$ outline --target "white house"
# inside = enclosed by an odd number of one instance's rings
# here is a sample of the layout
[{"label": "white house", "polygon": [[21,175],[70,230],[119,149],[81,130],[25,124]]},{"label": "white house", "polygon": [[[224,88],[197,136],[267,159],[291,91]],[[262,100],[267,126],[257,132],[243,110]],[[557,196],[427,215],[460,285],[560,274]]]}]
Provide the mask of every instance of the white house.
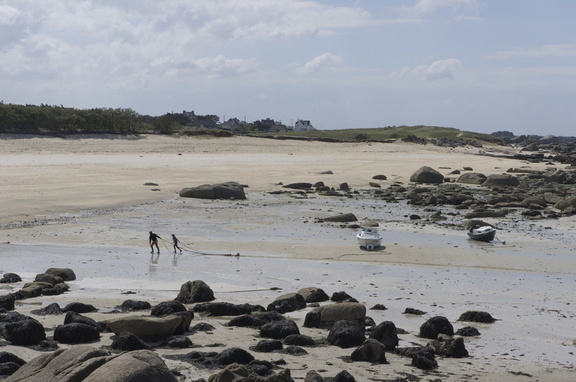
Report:
[{"label": "white house", "polygon": [[293,130],[294,131],[307,131],[316,130],[311,124],[309,120],[302,120],[298,119],[295,124]]}]

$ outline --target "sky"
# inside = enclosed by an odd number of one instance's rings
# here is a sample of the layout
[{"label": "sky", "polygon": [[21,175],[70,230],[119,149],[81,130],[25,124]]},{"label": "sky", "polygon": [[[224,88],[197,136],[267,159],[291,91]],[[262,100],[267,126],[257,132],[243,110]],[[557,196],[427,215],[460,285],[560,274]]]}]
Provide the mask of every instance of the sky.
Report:
[{"label": "sky", "polygon": [[317,129],[370,128],[405,125],[433,125],[485,133],[505,130],[518,134],[576,136],[576,0],[165,0],[0,0],[0,102],[15,104],[44,104],[78,108],[130,108],[140,114],[156,116],[172,112],[193,111],[198,115],[214,114],[222,121],[233,117],[250,122],[268,117],[291,126],[298,119],[309,120]]}]

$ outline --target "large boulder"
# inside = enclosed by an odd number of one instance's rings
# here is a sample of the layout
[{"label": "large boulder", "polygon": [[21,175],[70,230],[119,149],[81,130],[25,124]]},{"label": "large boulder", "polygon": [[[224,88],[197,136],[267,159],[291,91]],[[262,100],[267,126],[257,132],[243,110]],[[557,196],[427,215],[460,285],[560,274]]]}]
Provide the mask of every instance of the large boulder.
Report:
[{"label": "large boulder", "polygon": [[442,316],[436,316],[429,319],[421,325],[420,330],[420,336],[424,338],[431,339],[436,339],[439,334],[445,334],[451,336],[454,334],[453,326],[448,319]]},{"label": "large boulder", "polygon": [[63,278],[62,277],[51,274],[45,273],[40,273],[42,274],[37,274],[34,281],[37,282],[45,282],[50,284],[54,286],[55,285],[64,282]]},{"label": "large boulder", "polygon": [[394,323],[390,321],[384,321],[373,328],[373,329],[369,337],[378,341],[384,345],[387,351],[393,351],[398,345],[399,341],[396,327]]},{"label": "large boulder", "polygon": [[145,301],[140,301],[132,300],[128,299],[130,300],[125,300],[120,306],[119,308],[124,312],[129,312],[134,311],[151,309],[151,305],[149,302]]},{"label": "large boulder", "polygon": [[283,313],[290,312],[306,308],[306,302],[303,296],[297,293],[290,293],[278,297],[271,303],[267,307],[267,311],[276,311],[281,314]]},{"label": "large boulder", "polygon": [[124,332],[131,332],[144,341],[157,341],[165,339],[174,334],[182,325],[184,318],[176,315],[169,315],[162,317],[140,316],[130,316],[117,318],[105,321],[106,327],[117,335],[118,335]]},{"label": "large boulder", "polygon": [[518,186],[520,183],[517,177],[513,176],[509,174],[490,174],[487,178],[481,185],[487,187],[509,187]]},{"label": "large boulder", "polygon": [[483,323],[492,323],[496,321],[491,315],[490,313],[481,311],[467,311],[463,313],[459,317],[458,321],[476,322]]},{"label": "large boulder", "polygon": [[346,213],[342,214],[326,217],[320,220],[322,220],[328,222],[354,222],[358,220],[356,216],[352,213]]},{"label": "large boulder", "polygon": [[54,331],[54,340],[64,344],[78,344],[98,341],[100,337],[100,332],[97,327],[77,322],[73,322],[66,324],[57,326]]},{"label": "large boulder", "polygon": [[16,298],[14,294],[9,294],[1,296],[0,297],[0,309],[4,309],[7,311],[14,310],[15,306],[15,302]]},{"label": "large boulder", "polygon": [[41,342],[46,339],[46,335],[45,330],[41,323],[34,319],[23,316],[23,319],[13,322],[7,323],[4,327],[4,338],[14,345],[25,346],[37,345]]},{"label": "large boulder", "polygon": [[385,355],[386,349],[384,345],[380,342],[374,339],[367,339],[364,343],[354,350],[351,355],[351,361],[359,361],[375,363],[387,363]]},{"label": "large boulder", "polygon": [[18,274],[14,273],[5,273],[1,279],[0,278],[0,283],[12,283],[21,282],[22,280],[20,276]]},{"label": "large boulder", "polygon": [[180,191],[179,196],[184,197],[204,199],[231,199],[244,200],[246,197],[243,186],[236,182],[224,182],[226,183],[212,184],[205,184],[200,186],[189,188],[185,188]]},{"label": "large boulder", "polygon": [[562,211],[568,209],[566,208],[572,207],[576,208],[576,196],[571,196],[558,201],[554,206],[554,207]]},{"label": "large boulder", "polygon": [[106,350],[93,348],[88,346],[79,346],[68,349],[60,349],[53,352],[40,355],[24,365],[5,381],[32,382],[71,382],[75,381],[90,382],[154,382],[158,381],[169,382],[174,382],[178,381],[160,357],[151,350],[138,350],[115,355]]},{"label": "large boulder", "polygon": [[181,303],[187,304],[191,303],[206,302],[212,301],[215,299],[214,294],[212,290],[204,281],[198,280],[188,281],[181,286],[179,293],[175,300]]},{"label": "large boulder", "polygon": [[152,349],[149,345],[132,333],[128,332],[123,332],[116,336],[111,345],[112,349],[123,351],[130,351],[148,349]]},{"label": "large boulder", "polygon": [[46,274],[50,274],[61,277],[64,281],[71,281],[76,280],[76,276],[74,272],[74,271],[69,268],[50,268],[45,271]]},{"label": "large boulder", "polygon": [[468,172],[470,173],[465,173],[461,175],[460,176],[457,180],[458,183],[471,184],[475,184],[479,185],[485,182],[487,178],[484,174],[476,172]]},{"label": "large boulder", "polygon": [[296,334],[300,334],[299,328],[295,322],[291,320],[282,320],[278,321],[273,321],[265,324],[260,327],[260,336],[266,338],[281,339],[285,338],[290,335]]},{"label": "large boulder", "polygon": [[363,330],[358,327],[355,322],[349,321],[337,321],[334,325],[330,331],[327,338],[327,343],[333,345],[338,346],[342,348],[348,348],[361,345],[366,339]]},{"label": "large boulder", "polygon": [[441,341],[433,341],[429,344],[434,350],[436,354],[444,357],[459,358],[464,358],[470,356],[465,346],[464,341],[462,337],[454,338],[445,339]]},{"label": "large boulder", "polygon": [[339,303],[326,305],[316,308],[306,314],[303,326],[306,327],[325,328],[329,328],[333,326],[336,321],[352,321],[356,323],[358,327],[363,327],[366,316],[366,308],[363,304],[352,302]]},{"label": "large boulder", "polygon": [[152,307],[151,308],[151,316],[159,317],[172,314],[179,312],[183,312],[187,311],[186,307],[182,303],[175,301],[165,301],[167,302],[162,302]]},{"label": "large boulder", "polygon": [[297,293],[303,296],[306,303],[323,302],[329,300],[329,296],[320,288],[316,287],[308,287],[300,289]]},{"label": "large boulder", "polygon": [[438,184],[444,182],[444,176],[436,170],[428,166],[423,166],[411,175],[410,182],[421,183],[425,183]]},{"label": "large boulder", "polygon": [[62,310],[66,312],[72,311],[78,313],[85,313],[96,312],[98,309],[92,305],[78,302],[74,302],[66,305]]}]

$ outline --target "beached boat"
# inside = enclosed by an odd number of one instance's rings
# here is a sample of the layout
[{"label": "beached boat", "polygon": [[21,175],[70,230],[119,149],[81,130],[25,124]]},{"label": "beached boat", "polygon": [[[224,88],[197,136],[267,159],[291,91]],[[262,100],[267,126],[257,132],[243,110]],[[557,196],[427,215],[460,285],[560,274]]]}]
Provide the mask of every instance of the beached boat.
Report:
[{"label": "beached boat", "polygon": [[364,227],[356,236],[361,249],[365,249],[370,251],[376,249],[381,245],[382,237],[378,232],[376,228],[370,227]]},{"label": "beached boat", "polygon": [[486,225],[486,226],[472,226],[468,232],[468,235],[471,239],[480,241],[489,242],[494,240],[496,233],[496,229],[490,226]]}]

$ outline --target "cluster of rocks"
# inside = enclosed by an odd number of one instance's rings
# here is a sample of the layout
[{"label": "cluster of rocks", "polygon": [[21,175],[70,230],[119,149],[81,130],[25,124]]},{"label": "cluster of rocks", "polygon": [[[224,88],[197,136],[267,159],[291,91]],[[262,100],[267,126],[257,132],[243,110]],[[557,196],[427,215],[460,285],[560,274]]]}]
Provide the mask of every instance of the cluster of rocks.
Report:
[{"label": "cluster of rocks", "polygon": [[[417,368],[428,370],[438,368],[436,357],[468,357],[462,335],[479,335],[475,328],[466,327],[455,333],[452,325],[447,318],[439,316],[428,319],[420,326],[419,337],[431,340],[425,345],[399,349],[399,335],[407,333],[388,320],[378,324],[366,315],[368,309],[344,291],[336,292],[329,296],[319,287],[311,287],[277,297],[266,306],[215,301],[211,288],[200,279],[184,283],[175,299],[154,305],[144,301],[127,300],[112,310],[111,314],[124,313],[119,317],[98,322],[85,314],[99,310],[92,305],[76,302],[61,308],[56,302],[30,313],[34,315],[64,315],[63,324],[54,328],[52,338],[46,335],[47,330],[36,319],[13,311],[14,305],[5,306],[0,314],[0,334],[12,345],[30,347],[47,353],[27,362],[10,353],[0,353],[0,376],[9,376],[6,381],[61,381],[61,375],[76,375],[78,381],[176,381],[180,371],[169,370],[162,358],[154,352],[155,348],[185,349],[195,347],[189,337],[194,332],[216,330],[211,324],[199,323],[191,327],[195,314],[205,317],[216,316],[222,319],[231,317],[224,326],[253,328],[262,339],[254,346],[247,349],[232,347],[220,352],[202,352],[195,350],[185,354],[171,354],[163,357],[191,363],[200,368],[222,369],[208,379],[213,382],[234,381],[293,382],[290,371],[283,359],[272,362],[256,359],[252,353],[266,353],[273,352],[295,356],[306,356],[309,348],[320,346],[337,346],[343,349],[351,349],[349,361],[387,364],[386,352],[411,358],[411,364]],[[325,329],[327,334],[325,338],[313,338],[303,334],[295,321],[286,318],[283,314],[312,307],[306,316],[302,327]],[[493,318],[486,312],[464,312],[459,321],[494,322]],[[112,345],[98,349],[88,345],[98,342],[102,333],[114,333]],[[345,369],[333,377],[326,378],[332,381],[352,381],[356,380]],[[310,370],[304,382],[320,382],[325,380],[316,370]],[[16,274],[6,274],[5,279],[19,280]],[[59,344],[78,345],[61,350]],[[73,271],[64,269],[64,274],[72,276]],[[379,304],[370,309],[387,309]],[[406,309],[406,313],[419,312],[415,309]],[[193,304],[189,310],[184,304]],[[149,310],[149,315],[141,314]]]}]

